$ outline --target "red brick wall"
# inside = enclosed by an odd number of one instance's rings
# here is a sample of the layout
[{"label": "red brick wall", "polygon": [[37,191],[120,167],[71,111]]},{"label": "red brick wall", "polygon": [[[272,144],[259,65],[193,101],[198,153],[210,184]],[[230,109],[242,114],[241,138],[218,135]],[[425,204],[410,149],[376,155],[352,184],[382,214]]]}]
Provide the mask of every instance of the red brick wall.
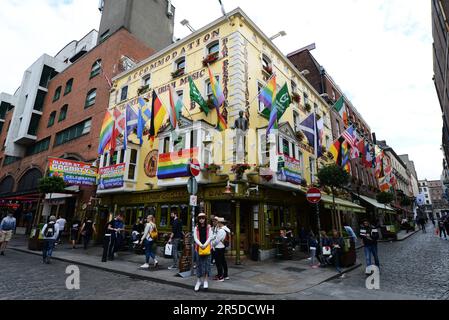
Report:
[{"label": "red brick wall", "polygon": [[[22,175],[31,167],[38,167],[44,175],[46,170],[48,157],[62,157],[67,154],[74,155],[84,161],[93,162],[98,156],[97,152],[100,132],[103,119],[109,103],[110,88],[104,76],[100,74],[90,80],[91,67],[98,59],[102,59],[102,66],[105,73],[110,80],[119,73],[119,61],[122,56],[126,56],[137,62],[142,60],[153,54],[154,50],[147,47],[126,30],[121,29],[54,78],[50,82],[47,95],[44,102],[43,113],[39,126],[37,136],[39,141],[51,136],[50,146],[48,151],[24,158],[20,161],[10,165],[2,167],[0,171],[0,179],[11,173],[16,181],[16,185]],[[86,135],[62,145],[54,147],[56,133],[79,123],[92,117],[92,124],[90,133]],[[97,88],[96,104],[84,110],[86,95],[93,88]],[[66,103],[69,107],[65,121],[58,122],[60,110]],[[65,83],[72,78],[74,79],[72,91],[64,97]],[[47,128],[49,116],[54,111],[58,112],[54,124],[51,128]],[[54,91],[60,86],[62,86],[61,98],[57,101],[53,102]],[[0,136],[0,144],[6,136],[7,121],[5,127]],[[11,117],[12,111],[5,118]],[[0,157],[4,157],[1,152]]]}]

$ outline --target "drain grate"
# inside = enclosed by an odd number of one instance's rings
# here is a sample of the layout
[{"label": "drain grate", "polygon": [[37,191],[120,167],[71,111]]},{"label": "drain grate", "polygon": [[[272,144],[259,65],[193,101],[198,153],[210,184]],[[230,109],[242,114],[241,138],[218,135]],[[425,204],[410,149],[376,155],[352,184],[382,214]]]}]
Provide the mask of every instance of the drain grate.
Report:
[{"label": "drain grate", "polygon": [[292,267],[288,267],[283,269],[287,271],[298,272],[298,273],[301,272],[306,271],[307,269]]}]

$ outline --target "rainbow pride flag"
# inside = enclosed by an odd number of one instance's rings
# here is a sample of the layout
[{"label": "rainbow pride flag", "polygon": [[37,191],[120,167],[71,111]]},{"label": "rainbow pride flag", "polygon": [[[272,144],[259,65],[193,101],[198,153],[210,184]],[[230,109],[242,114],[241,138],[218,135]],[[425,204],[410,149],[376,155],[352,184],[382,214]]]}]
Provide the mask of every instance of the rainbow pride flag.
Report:
[{"label": "rainbow pride flag", "polygon": [[261,101],[267,109],[271,109],[276,97],[276,76],[273,76],[268,82],[266,86],[262,89],[259,95],[259,101]]},{"label": "rainbow pride flag", "polygon": [[212,97],[215,106],[218,112],[218,110],[223,104],[225,100],[225,98],[223,92],[219,83],[213,74],[209,67],[208,67],[210,82],[213,94],[213,99]]},{"label": "rainbow pride flag", "polygon": [[228,128],[227,123],[223,116],[219,113],[217,115],[217,129],[220,131],[224,131]]},{"label": "rainbow pride flag", "polygon": [[98,151],[99,155],[103,155],[104,152],[110,143],[113,135],[114,127],[114,120],[108,109],[105,115],[100,133],[100,139]]},{"label": "rainbow pride flag", "polygon": [[190,159],[198,157],[198,148],[194,148],[192,149],[188,149],[177,152],[162,154],[159,155],[158,168],[157,175],[158,179],[167,179],[183,177],[187,177],[191,175],[190,173],[189,164]]}]

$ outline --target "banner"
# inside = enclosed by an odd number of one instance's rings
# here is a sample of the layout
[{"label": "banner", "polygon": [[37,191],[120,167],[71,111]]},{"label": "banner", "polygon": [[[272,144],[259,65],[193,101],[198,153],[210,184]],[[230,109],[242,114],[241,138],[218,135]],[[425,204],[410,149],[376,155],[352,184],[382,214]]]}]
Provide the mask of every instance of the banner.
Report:
[{"label": "banner", "polygon": [[124,177],[126,169],[126,165],[125,163],[119,164],[107,167],[100,168],[99,173],[99,178],[98,189],[101,190],[113,189],[120,188],[124,186]]},{"label": "banner", "polygon": [[187,149],[177,152],[168,153],[159,155],[157,175],[158,179],[167,179],[183,177],[187,177],[191,176],[189,164],[189,160],[198,157],[198,148],[194,148],[192,149]]},{"label": "banner", "polygon": [[290,157],[285,155],[283,155],[278,157],[283,158],[280,162],[280,172],[278,175],[278,180],[292,183],[298,185],[300,185],[302,181],[301,170],[301,164],[299,160]]},{"label": "banner", "polygon": [[63,178],[66,183],[70,185],[83,186],[94,186],[96,183],[97,172],[97,168],[91,166],[91,164],[62,159],[54,158],[49,158],[49,176],[59,176]]}]

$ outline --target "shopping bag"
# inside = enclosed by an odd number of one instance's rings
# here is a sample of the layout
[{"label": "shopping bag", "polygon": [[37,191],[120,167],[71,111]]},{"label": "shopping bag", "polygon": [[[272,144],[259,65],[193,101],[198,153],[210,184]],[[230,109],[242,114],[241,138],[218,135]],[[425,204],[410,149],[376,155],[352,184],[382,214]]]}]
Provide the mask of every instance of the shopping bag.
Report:
[{"label": "shopping bag", "polygon": [[331,255],[331,247],[327,246],[324,246],[322,252],[323,250],[323,255]]},{"label": "shopping bag", "polygon": [[165,250],[164,254],[166,258],[168,258],[172,257],[172,248],[173,248],[172,244],[167,243],[165,246]]},{"label": "shopping bag", "polygon": [[439,233],[439,228],[435,228],[435,233],[438,237]]}]

